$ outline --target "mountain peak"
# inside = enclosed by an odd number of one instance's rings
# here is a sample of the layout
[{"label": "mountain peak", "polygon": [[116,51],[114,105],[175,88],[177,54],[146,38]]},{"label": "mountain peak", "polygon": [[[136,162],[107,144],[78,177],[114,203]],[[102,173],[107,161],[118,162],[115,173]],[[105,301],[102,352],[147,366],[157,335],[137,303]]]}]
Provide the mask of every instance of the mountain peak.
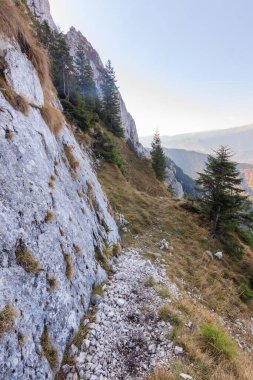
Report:
[{"label": "mountain peak", "polygon": [[47,21],[47,22],[51,29],[55,30],[58,28],[57,27],[54,21],[50,12],[50,7],[49,0],[27,0],[27,4],[30,9],[35,16],[39,21]]}]

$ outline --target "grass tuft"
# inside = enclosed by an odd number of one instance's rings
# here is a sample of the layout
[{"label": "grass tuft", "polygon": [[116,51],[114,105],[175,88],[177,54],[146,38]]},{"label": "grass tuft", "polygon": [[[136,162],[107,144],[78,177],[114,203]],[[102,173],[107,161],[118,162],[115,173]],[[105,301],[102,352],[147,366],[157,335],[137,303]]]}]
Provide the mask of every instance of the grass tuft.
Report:
[{"label": "grass tuft", "polygon": [[45,327],[44,326],[44,330],[40,340],[43,351],[43,352],[49,363],[52,370],[53,370],[57,367],[58,363],[58,353],[57,349],[53,346],[50,340],[47,328]]},{"label": "grass tuft", "polygon": [[171,324],[176,326],[178,327],[182,325],[182,323],[179,317],[178,316],[172,309],[169,305],[164,305],[163,307],[162,305],[158,311],[158,315],[159,319],[166,322],[170,322]]},{"label": "grass tuft", "polygon": [[12,140],[14,137],[14,132],[10,130],[7,129],[5,132],[5,138],[8,140]]},{"label": "grass tuft", "polygon": [[171,376],[166,370],[162,369],[156,369],[149,379],[150,380],[171,380],[172,378]]},{"label": "grass tuft", "polygon": [[239,287],[240,296],[242,300],[246,302],[252,300],[253,298],[253,290],[245,283],[241,283]]},{"label": "grass tuft", "polygon": [[73,244],[74,249],[77,254],[80,254],[81,253],[81,249],[79,245],[75,244]]},{"label": "grass tuft", "polygon": [[42,109],[40,110],[43,118],[45,122],[53,134],[57,135],[62,129],[64,125],[65,121],[65,120],[60,110],[57,109],[51,106],[50,104],[46,103]]},{"label": "grass tuft", "polygon": [[45,217],[45,219],[44,219],[46,223],[48,223],[52,221],[53,219],[54,221],[55,215],[52,211],[48,211]]},{"label": "grass tuft", "polygon": [[7,101],[11,104],[14,109],[23,113],[23,114],[27,114],[29,109],[29,105],[27,101],[22,97],[15,92],[7,83],[5,79],[2,76],[0,71],[0,90]]},{"label": "grass tuft", "polygon": [[16,261],[18,265],[19,265],[28,273],[37,274],[40,270],[40,265],[39,263],[26,248],[25,248],[21,246],[17,248],[15,253],[16,257]]},{"label": "grass tuft", "polygon": [[0,312],[0,337],[5,333],[11,330],[14,323],[17,315],[15,310],[12,306],[8,305],[6,305]]},{"label": "grass tuft", "polygon": [[50,290],[51,291],[55,290],[57,288],[58,284],[57,279],[53,277],[49,277],[47,280]]},{"label": "grass tuft", "polygon": [[218,327],[211,323],[208,323],[201,326],[201,336],[203,340],[205,349],[210,351],[216,359],[224,358],[231,360],[236,356],[236,348],[235,343],[232,339],[228,337],[226,333]]},{"label": "grass tuft", "polygon": [[121,251],[121,247],[119,243],[115,244],[113,244],[112,251],[112,255],[116,257],[118,257]]},{"label": "grass tuft", "polygon": [[79,162],[76,158],[73,152],[73,146],[68,144],[69,145],[65,145],[64,152],[65,150],[65,154],[71,168],[74,172],[80,167],[80,163]]},{"label": "grass tuft", "polygon": [[151,276],[146,280],[145,285],[145,287],[154,287],[156,283],[153,277]]},{"label": "grass tuft", "polygon": [[73,276],[74,272],[73,260],[72,259],[70,254],[66,254],[65,253],[64,258],[66,265],[66,277],[69,279],[67,280],[71,280]]}]

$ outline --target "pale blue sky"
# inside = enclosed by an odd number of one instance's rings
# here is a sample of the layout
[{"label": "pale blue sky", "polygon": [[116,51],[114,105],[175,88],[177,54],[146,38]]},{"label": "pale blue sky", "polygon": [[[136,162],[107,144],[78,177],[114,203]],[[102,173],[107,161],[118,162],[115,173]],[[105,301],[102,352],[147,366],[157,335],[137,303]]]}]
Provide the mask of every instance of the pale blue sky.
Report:
[{"label": "pale blue sky", "polygon": [[57,24],[66,32],[72,24],[81,31],[97,50],[104,62],[110,57],[116,71],[121,92],[125,100],[129,111],[136,120],[139,135],[151,135],[157,127],[162,134],[171,135],[202,130],[225,128],[253,123],[253,0],[97,0],[50,0],[52,14]]}]

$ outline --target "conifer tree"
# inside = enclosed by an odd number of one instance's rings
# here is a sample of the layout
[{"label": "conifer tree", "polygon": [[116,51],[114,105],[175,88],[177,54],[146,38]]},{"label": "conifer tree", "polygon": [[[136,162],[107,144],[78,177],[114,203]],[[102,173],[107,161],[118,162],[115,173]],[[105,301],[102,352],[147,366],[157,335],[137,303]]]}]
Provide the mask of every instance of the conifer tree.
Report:
[{"label": "conifer tree", "polygon": [[163,181],[165,178],[166,163],[166,159],[165,155],[161,146],[161,142],[159,133],[160,132],[156,131],[152,143],[152,148],[150,153],[151,155],[152,161],[152,165],[158,180]]},{"label": "conifer tree", "polygon": [[231,160],[232,154],[228,148],[221,146],[213,155],[209,155],[207,161],[206,166],[203,173],[199,173],[199,177],[197,181],[199,194],[198,199],[199,206],[202,213],[207,216],[211,224],[211,230],[214,237],[218,233],[223,233],[229,230],[235,230],[242,223],[249,225],[251,225],[253,221],[252,214],[248,212],[250,205],[249,199],[244,193],[240,186],[242,182],[239,171],[237,169],[237,164]]},{"label": "conifer tree", "polygon": [[105,69],[103,73],[103,83],[101,87],[103,96],[102,104],[103,118],[106,125],[108,129],[118,137],[124,137],[124,132],[121,125],[120,104],[119,98],[118,89],[116,85],[116,78],[115,73],[110,60],[109,60],[106,65]]},{"label": "conifer tree", "polygon": [[86,57],[81,46],[79,46],[77,51],[75,60],[76,76],[78,85],[80,92],[84,97],[86,105],[94,109],[96,108],[98,99],[98,95],[95,82],[94,80],[93,71],[89,61]]}]

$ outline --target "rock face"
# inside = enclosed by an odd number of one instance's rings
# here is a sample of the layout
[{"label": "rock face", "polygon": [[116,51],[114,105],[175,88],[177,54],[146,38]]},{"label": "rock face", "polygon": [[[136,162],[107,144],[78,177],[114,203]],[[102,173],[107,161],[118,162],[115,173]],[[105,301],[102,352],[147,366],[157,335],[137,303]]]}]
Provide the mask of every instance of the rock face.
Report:
[{"label": "rock face", "polygon": [[52,28],[50,29],[57,29],[56,25],[54,22],[50,12],[50,7],[49,0],[26,0],[27,2],[27,4],[35,16],[41,21],[47,21],[49,26]]},{"label": "rock face", "polygon": [[170,166],[167,166],[166,169],[166,176],[165,181],[164,181],[166,185],[171,188],[175,196],[180,199],[183,198],[184,194],[183,188],[181,183],[176,179],[173,164],[170,164]]},{"label": "rock face", "polygon": [[[78,32],[74,27],[71,27],[66,37],[71,51],[72,56],[75,56],[77,49],[81,46],[85,55],[90,61],[93,70],[95,82],[97,86],[98,92],[101,93],[101,88],[102,78],[101,74],[104,69],[103,64],[97,52],[82,34],[79,30]],[[133,149],[140,157],[146,157],[147,153],[145,149],[139,141],[136,125],[134,120],[127,110],[124,102],[120,93],[119,94],[122,126],[125,132],[125,138],[128,143]]]},{"label": "rock face", "polygon": [[[0,314],[7,304],[15,311],[14,325],[8,332],[0,333],[0,379],[53,379],[54,376],[47,359],[45,343],[41,339],[43,332],[47,334],[47,340],[56,349],[59,364],[67,343],[77,329],[81,318],[88,307],[93,286],[106,278],[106,273],[95,261],[95,250],[102,250],[106,241],[113,243],[119,240],[117,227],[108,210],[108,203],[92,168],[92,164],[87,154],[81,150],[67,126],[66,125],[57,137],[52,134],[42,118],[39,107],[43,106],[44,98],[39,79],[34,67],[14,42],[6,40],[1,35],[0,56],[5,57],[6,64],[5,75],[10,86],[30,104],[27,115],[16,111],[0,92],[0,280]],[[36,6],[36,11],[47,11],[47,1],[30,1],[30,6]],[[66,155],[68,148],[77,164],[73,170],[70,155]]]}]

